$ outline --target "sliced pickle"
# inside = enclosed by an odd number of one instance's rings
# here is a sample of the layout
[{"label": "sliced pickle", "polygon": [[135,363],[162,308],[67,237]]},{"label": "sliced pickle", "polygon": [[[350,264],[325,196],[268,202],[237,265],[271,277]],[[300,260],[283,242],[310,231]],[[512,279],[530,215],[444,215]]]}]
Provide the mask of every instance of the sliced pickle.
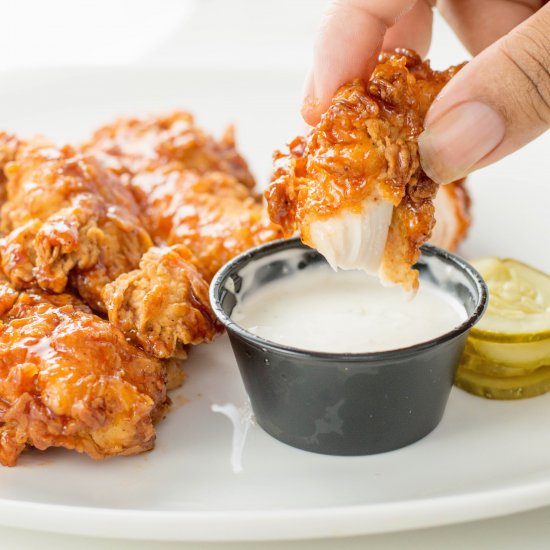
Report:
[{"label": "sliced pickle", "polygon": [[550,339],[530,342],[509,343],[484,340],[480,340],[473,336],[469,339],[469,343],[477,356],[495,363],[510,367],[520,367],[529,370],[536,369],[544,365],[550,364]]},{"label": "sliced pickle", "polygon": [[464,353],[461,359],[460,369],[467,369],[485,375],[501,377],[516,376],[526,375],[532,373],[537,368],[542,365],[535,367],[518,363],[513,364],[496,362],[489,359],[476,353],[475,349],[471,344],[470,339],[466,345]]},{"label": "sliced pickle", "polygon": [[472,263],[485,279],[489,288],[489,303],[486,313],[471,333],[476,339],[503,342],[527,342],[550,339],[550,276],[543,273],[527,265],[512,259],[485,258]]},{"label": "sliced pickle", "polygon": [[487,258],[472,262],[485,279],[489,288],[489,304],[486,312],[478,324],[470,333],[455,379],[456,386],[476,395],[493,399],[518,399],[537,396],[550,391],[550,276],[520,262],[510,259]]},{"label": "sliced pickle", "polygon": [[484,375],[465,368],[460,368],[455,379],[455,384],[460,388],[473,394],[490,399],[510,400],[527,398],[538,396],[550,391],[550,365],[539,368],[527,375],[519,376],[500,377]]}]

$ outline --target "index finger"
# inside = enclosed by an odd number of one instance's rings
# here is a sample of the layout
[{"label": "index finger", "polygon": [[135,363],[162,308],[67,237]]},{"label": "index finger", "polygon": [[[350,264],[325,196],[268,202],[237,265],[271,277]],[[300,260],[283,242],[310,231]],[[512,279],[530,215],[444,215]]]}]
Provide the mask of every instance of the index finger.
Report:
[{"label": "index finger", "polygon": [[332,97],[340,85],[361,76],[367,77],[373,70],[380,52],[386,31],[415,5],[416,0],[333,0],[328,7],[315,46],[312,72],[306,82],[302,115],[308,124],[316,124],[321,114],[328,108]]}]

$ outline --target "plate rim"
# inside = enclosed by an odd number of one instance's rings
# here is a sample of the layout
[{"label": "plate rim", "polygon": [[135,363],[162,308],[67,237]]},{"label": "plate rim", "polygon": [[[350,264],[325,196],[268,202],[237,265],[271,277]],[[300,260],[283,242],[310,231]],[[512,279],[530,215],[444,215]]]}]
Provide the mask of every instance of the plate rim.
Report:
[{"label": "plate rim", "polygon": [[[524,482],[519,481],[510,486],[427,498],[403,500],[383,503],[311,508],[290,508],[271,510],[208,511],[204,512],[87,507],[0,498],[0,526],[53,533],[132,540],[231,542],[239,541],[298,540],[342,537],[389,533],[424,528],[437,527],[499,517],[550,505],[550,475],[537,480]],[[259,75],[275,79],[278,75],[295,76],[303,74],[295,68],[278,68],[271,70],[249,67],[201,67],[186,63],[139,62],[133,63],[110,64],[102,66],[93,64],[12,68],[0,70],[0,79],[46,77],[53,80],[56,75],[92,78],[97,74],[132,73],[187,71],[196,75],[226,74]]]},{"label": "plate rim", "polygon": [[[307,508],[262,511],[254,510],[196,512],[192,511],[140,510],[62,505],[0,499],[0,526],[29,530],[102,538],[135,540],[220,542],[294,540],[333,538],[380,534],[457,524],[499,517],[536,509],[550,504],[550,479],[504,488],[498,488],[485,491],[377,504]],[[59,518],[63,518],[63,527],[59,528]]]}]

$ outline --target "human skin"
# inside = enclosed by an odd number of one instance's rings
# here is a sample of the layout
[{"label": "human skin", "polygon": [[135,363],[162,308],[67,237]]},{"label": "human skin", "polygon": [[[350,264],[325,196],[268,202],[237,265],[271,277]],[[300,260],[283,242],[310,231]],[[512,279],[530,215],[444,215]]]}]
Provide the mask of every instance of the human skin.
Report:
[{"label": "human skin", "polygon": [[418,137],[423,170],[437,183],[447,183],[494,162],[522,147],[550,127],[550,4],[539,0],[445,0],[438,2],[431,0],[336,0],[330,3],[315,44],[313,66],[305,84],[302,114],[307,123],[314,125],[329,106],[332,97],[339,86],[358,77],[368,78],[381,51],[400,46],[411,48],[425,56],[430,45],[433,7],[437,7],[474,58],[441,92],[426,116],[425,131]]}]

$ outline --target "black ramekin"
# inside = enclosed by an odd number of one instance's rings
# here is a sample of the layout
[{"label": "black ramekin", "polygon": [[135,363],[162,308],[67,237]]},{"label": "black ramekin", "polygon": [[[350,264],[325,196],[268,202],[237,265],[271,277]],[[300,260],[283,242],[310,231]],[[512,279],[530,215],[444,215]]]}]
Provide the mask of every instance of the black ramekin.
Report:
[{"label": "black ramekin", "polygon": [[487,288],[480,275],[464,260],[437,247],[426,245],[422,247],[422,257],[416,266],[422,279],[431,281],[460,300],[465,306],[468,317],[460,326],[434,339],[409,347],[388,351],[356,354],[312,352],[277,344],[252,334],[231,320],[231,313],[237,301],[268,283],[326,261],[320,254],[304,245],[297,239],[277,241],[251,249],[225,265],[216,275],[211,285],[210,296],[215,313],[227,329],[236,359],[258,424],[267,432],[281,441],[298,448],[319,453],[338,455],[360,455],[387,452],[410,444],[429,434],[440,423],[453,383],[453,378],[469,332],[484,312],[487,301]]}]

